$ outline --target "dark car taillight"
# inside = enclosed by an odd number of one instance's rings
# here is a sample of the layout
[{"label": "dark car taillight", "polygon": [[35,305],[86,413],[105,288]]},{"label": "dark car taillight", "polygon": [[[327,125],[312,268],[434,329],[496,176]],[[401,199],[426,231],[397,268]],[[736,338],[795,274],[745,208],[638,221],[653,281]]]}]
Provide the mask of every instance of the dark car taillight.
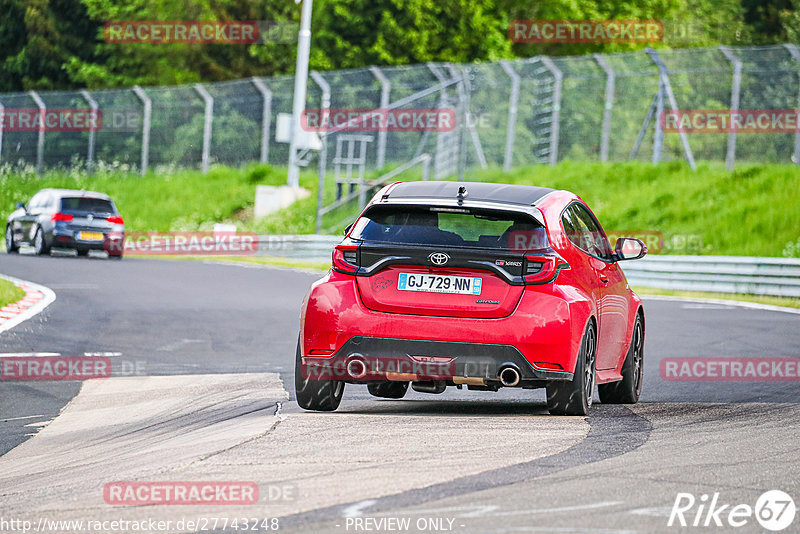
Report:
[{"label": "dark car taillight", "polygon": [[59,212],[56,212],[51,217],[51,222],[69,222],[73,221],[73,215]]},{"label": "dark car taillight", "polygon": [[106,218],[107,222],[111,223],[112,224],[116,224],[123,225],[124,223],[123,218],[120,216],[111,216]]},{"label": "dark car taillight", "polygon": [[553,253],[544,255],[530,255],[526,256],[524,275],[525,283],[533,285],[538,284],[545,284],[553,282],[557,277],[559,272],[563,269],[569,269],[569,264],[560,255]]},{"label": "dark car taillight", "polygon": [[357,259],[357,246],[342,245],[338,245],[333,249],[332,260],[333,269],[346,274],[354,274],[358,270]]}]

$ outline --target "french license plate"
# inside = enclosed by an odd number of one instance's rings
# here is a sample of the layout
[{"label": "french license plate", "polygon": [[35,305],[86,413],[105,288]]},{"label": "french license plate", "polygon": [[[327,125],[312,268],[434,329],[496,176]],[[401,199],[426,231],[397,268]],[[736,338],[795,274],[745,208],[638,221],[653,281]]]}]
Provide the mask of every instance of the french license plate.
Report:
[{"label": "french license plate", "polygon": [[84,241],[103,241],[104,238],[102,233],[94,232],[78,232],[78,239]]},{"label": "french license plate", "polygon": [[480,295],[482,287],[482,279],[479,277],[465,277],[459,276],[413,273],[400,273],[398,280],[398,290],[407,291],[475,295]]}]

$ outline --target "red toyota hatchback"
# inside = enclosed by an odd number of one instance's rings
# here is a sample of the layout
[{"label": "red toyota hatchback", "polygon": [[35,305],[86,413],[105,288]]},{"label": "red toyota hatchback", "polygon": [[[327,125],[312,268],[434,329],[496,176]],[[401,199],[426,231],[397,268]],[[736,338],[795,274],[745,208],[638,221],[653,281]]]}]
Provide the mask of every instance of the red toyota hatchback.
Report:
[{"label": "red toyota hatchback", "polygon": [[416,391],[437,394],[452,386],[493,392],[502,387],[546,388],[548,409],[552,414],[587,415],[596,383],[603,403],[636,403],[641,392],[645,316],[641,300],[629,287],[618,262],[643,257],[647,251],[642,240],[620,237],[613,251],[597,218],[579,196],[567,191],[520,185],[423,181],[388,185],[376,194],[333,252],[332,270],[312,286],[303,302],[295,374],[296,397],[301,408],[331,412],[340,405],[345,383],[366,384],[372,396],[402,399],[410,385]]}]

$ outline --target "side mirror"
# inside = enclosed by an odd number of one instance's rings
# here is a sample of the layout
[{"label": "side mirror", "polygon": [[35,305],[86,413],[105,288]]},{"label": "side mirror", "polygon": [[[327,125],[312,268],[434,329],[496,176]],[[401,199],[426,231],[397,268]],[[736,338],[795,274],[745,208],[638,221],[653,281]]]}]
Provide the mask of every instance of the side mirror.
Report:
[{"label": "side mirror", "polygon": [[617,239],[615,247],[615,259],[618,261],[639,259],[645,256],[648,250],[644,242],[639,239],[633,238],[621,237]]},{"label": "side mirror", "polygon": [[343,233],[346,237],[347,236],[354,225],[354,223],[351,223],[345,228]]},{"label": "side mirror", "polygon": [[19,203],[16,203],[15,209],[25,209],[25,203],[21,202],[17,202]]}]

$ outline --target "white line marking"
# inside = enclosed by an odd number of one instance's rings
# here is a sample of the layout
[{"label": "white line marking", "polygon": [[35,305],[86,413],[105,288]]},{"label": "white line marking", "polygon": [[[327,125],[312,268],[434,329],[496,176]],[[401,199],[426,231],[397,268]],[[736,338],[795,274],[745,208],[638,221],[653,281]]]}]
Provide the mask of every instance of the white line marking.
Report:
[{"label": "white line marking", "polygon": [[0,353],[0,358],[5,357],[45,357],[60,356],[60,353],[42,352],[20,352],[16,353]]},{"label": "white line marking", "polygon": [[353,517],[362,515],[361,510],[377,502],[378,501],[371,499],[367,499],[354,504],[344,509],[342,513],[342,517]]},{"label": "white line marking", "polygon": [[166,351],[171,352],[187,344],[194,343],[203,343],[207,340],[193,339],[187,339],[183,338],[185,339],[168,344],[156,349],[156,351]]},{"label": "white line marking", "polygon": [[122,353],[120,352],[84,352],[84,356],[89,357],[118,357],[122,355]]},{"label": "white line marking", "polygon": [[41,414],[40,415],[24,416],[11,418],[0,420],[0,422],[6,422],[20,420],[27,419],[31,419],[43,417],[45,415]]},{"label": "white line marking", "polygon": [[32,290],[41,292],[43,296],[38,302],[17,315],[17,316],[0,324],[0,333],[9,330],[40,313],[48,306],[56,300],[56,295],[51,289],[31,282],[0,274],[0,278],[10,281],[15,284],[29,286]]},{"label": "white line marking", "polygon": [[644,300],[663,300],[685,302],[695,302],[724,305],[729,306],[735,306],[759,310],[782,312],[794,314],[800,314],[800,309],[791,308],[783,306],[771,305],[748,302],[731,300],[696,297],[685,297],[656,295],[639,295]]}]

